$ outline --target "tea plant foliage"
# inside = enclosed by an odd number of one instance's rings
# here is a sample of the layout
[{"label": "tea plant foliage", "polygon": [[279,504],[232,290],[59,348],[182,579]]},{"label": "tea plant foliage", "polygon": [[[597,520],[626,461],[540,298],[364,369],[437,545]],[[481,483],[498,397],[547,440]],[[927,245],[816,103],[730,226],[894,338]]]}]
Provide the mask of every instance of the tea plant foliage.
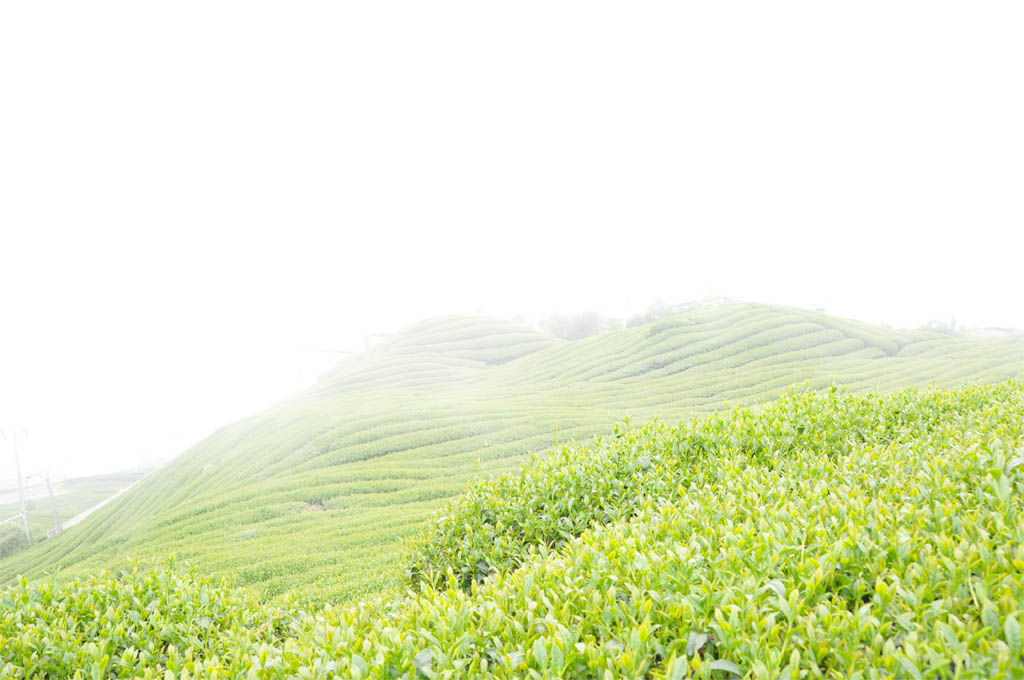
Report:
[{"label": "tea plant foliage", "polygon": [[517,474],[481,481],[450,503],[428,523],[415,542],[408,572],[415,583],[424,580],[443,588],[448,570],[453,570],[462,588],[495,572],[516,568],[534,546],[558,547],[591,526],[630,518],[651,501],[670,497],[682,485],[687,485],[707,466],[739,453],[758,463],[783,460],[802,451],[812,450],[835,456],[844,455],[856,446],[923,437],[959,412],[961,404],[941,392],[925,393],[906,391],[884,397],[851,395],[833,385],[823,396],[809,392],[788,394],[761,409],[735,409],[672,428],[656,420],[631,428],[628,421],[614,427],[612,435],[589,443],[566,445],[547,457],[535,457]]},{"label": "tea plant foliage", "polygon": [[[556,459],[528,465],[522,478],[479,485],[444,515],[463,514],[465,527],[439,517],[425,535],[429,545],[448,546],[449,553],[428,564],[419,552],[420,580],[404,596],[336,606],[261,605],[222,584],[208,582],[172,564],[62,585],[21,583],[0,595],[0,668],[4,677],[166,677],[213,678],[671,678],[1016,678],[1024,676],[1021,628],[1024,599],[1024,383],[860,397],[836,391],[792,395],[762,409],[740,409],[677,429],[655,424],[627,429],[593,447],[567,447]],[[488,551],[477,534],[520,517],[518,506],[533,508],[534,524]],[[589,498],[586,508],[542,501],[562,482]],[[465,579],[463,559],[488,561],[487,577]],[[524,492],[505,510],[488,489]]]}]

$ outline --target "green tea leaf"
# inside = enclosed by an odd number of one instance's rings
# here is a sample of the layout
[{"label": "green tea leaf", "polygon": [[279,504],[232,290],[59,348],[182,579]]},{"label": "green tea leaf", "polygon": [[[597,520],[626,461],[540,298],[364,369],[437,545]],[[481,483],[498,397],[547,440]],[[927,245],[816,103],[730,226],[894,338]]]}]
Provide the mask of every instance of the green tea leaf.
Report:
[{"label": "green tea leaf", "polygon": [[433,658],[433,652],[428,648],[419,651],[413,659],[413,665],[417,672],[426,675],[431,669]]},{"label": "green tea leaf", "polygon": [[1014,615],[1010,613],[1005,622],[1004,627],[1005,639],[1012,653],[1016,655],[1020,653],[1022,644],[1021,635],[1021,629],[1019,624]]},{"label": "green tea leaf", "polygon": [[692,630],[689,634],[686,649],[686,656],[691,657],[699,651],[703,649],[709,638],[708,634],[704,633],[697,633]]},{"label": "green tea leaf", "polygon": [[711,670],[716,670],[725,671],[737,676],[741,675],[739,667],[731,661],[718,659],[713,661],[708,665]]},{"label": "green tea leaf", "polygon": [[534,643],[532,650],[533,657],[540,668],[543,668],[547,666],[547,654],[546,647],[542,639],[538,638]]}]

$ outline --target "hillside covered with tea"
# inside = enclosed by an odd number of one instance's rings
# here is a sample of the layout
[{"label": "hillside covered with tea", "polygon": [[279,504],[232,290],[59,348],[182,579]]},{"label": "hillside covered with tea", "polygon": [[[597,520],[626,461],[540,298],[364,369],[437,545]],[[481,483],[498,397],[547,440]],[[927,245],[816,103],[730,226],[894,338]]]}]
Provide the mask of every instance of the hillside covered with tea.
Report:
[{"label": "hillside covered with tea", "polygon": [[790,394],[761,408],[737,408],[674,427],[657,422],[616,428],[608,437],[529,462],[517,475],[477,483],[443,509],[418,535],[408,566],[413,580],[405,596],[310,608],[287,599],[273,606],[172,563],[58,585],[24,581],[0,594],[0,670],[4,677],[126,677],[253,678],[511,678],[528,677],[619,678],[1017,678],[1024,674],[1021,623],[1024,593],[1024,383],[1012,381],[997,385],[859,396],[838,389]]},{"label": "hillside covered with tea", "polygon": [[670,426],[734,405],[763,403],[796,386],[822,390],[835,382],[855,393],[893,390],[912,385],[956,386],[967,381],[993,382],[1024,375],[1024,345],[1005,339],[972,339],[934,332],[891,330],[798,309],[737,303],[693,310],[641,326],[567,342],[512,322],[483,317],[448,317],[419,323],[344,361],[306,391],[263,412],[218,430],[73,530],[0,562],[0,583],[12,583],[19,573],[34,578],[57,571],[62,580],[128,564],[129,559],[153,560],[175,554],[209,577],[224,577],[266,598],[280,598],[293,591],[316,600],[336,602],[403,587],[402,545],[445,501],[463,492],[474,481],[515,470],[531,451],[547,451],[554,442],[589,441],[629,415],[635,423],[655,418]]}]

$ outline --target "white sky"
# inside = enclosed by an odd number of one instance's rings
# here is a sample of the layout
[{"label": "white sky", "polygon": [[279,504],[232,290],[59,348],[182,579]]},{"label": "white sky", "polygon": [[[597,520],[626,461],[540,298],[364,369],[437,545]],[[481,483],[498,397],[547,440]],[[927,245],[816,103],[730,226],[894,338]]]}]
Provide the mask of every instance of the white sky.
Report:
[{"label": "white sky", "polygon": [[[26,471],[49,467],[68,475],[122,468],[178,452],[216,427],[286,396],[325,359],[300,350],[360,347],[363,335],[447,312],[640,311],[652,297],[681,302],[708,294],[810,306],[870,321],[912,326],[953,315],[967,325],[1023,325],[1021,269],[1024,253],[1024,6],[1016,2],[699,3],[491,2],[204,2],[30,2],[0,4],[0,423],[24,426]],[[11,476],[8,453],[0,448],[0,478]]]}]

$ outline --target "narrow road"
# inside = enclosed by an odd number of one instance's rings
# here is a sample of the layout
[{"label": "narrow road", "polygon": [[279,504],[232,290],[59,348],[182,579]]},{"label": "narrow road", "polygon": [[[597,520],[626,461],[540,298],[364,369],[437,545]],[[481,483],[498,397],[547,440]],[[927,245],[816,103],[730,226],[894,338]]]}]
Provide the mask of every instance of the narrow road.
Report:
[{"label": "narrow road", "polygon": [[[62,529],[65,530],[78,524],[97,510],[111,502],[132,488],[145,479],[159,468],[152,470],[128,486],[120,490],[93,506],[78,514],[66,521],[62,522]],[[55,529],[47,533],[47,538],[53,537]]]}]

